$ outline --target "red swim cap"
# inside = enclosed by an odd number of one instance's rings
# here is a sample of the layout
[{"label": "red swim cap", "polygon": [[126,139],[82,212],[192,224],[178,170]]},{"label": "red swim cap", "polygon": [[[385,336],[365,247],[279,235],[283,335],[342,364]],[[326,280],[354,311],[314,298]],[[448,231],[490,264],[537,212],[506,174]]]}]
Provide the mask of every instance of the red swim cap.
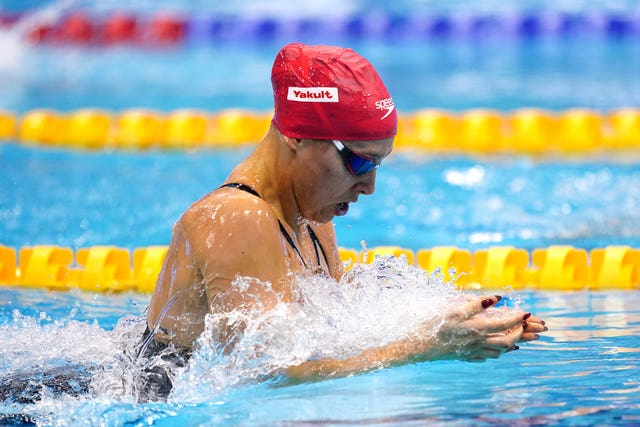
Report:
[{"label": "red swim cap", "polygon": [[328,46],[310,46],[299,43],[293,43],[283,47],[277,55],[272,68],[272,79],[275,112],[272,122],[283,135],[294,138],[329,140],[375,140],[393,137],[397,129],[397,114],[394,103],[380,77],[371,64],[364,58],[350,49]]}]

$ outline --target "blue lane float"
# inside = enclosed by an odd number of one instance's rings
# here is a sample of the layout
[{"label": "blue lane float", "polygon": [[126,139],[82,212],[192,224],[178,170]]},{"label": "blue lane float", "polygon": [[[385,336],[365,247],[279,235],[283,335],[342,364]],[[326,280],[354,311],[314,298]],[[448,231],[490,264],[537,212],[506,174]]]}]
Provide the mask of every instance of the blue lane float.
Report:
[{"label": "blue lane float", "polygon": [[[33,23],[26,28],[25,37],[33,43],[69,43],[98,45],[129,44],[151,45],[156,44],[205,43],[230,40],[260,40],[280,38],[297,39],[320,38],[396,38],[405,39],[458,38],[478,39],[497,37],[521,38],[582,36],[613,37],[640,37],[640,12],[606,12],[574,13],[547,11],[537,13],[529,12],[519,12],[496,14],[454,13],[447,15],[412,13],[402,14],[377,11],[344,16],[318,17],[281,17],[269,16],[249,17],[233,15],[211,15],[158,12],[134,15],[127,12],[94,13],[90,11],[76,10],[66,12],[53,22],[38,22],[32,19]],[[4,14],[0,13],[0,28],[11,28],[26,18],[28,14]]]},{"label": "blue lane float", "polygon": [[417,39],[432,38],[477,38],[499,36],[522,38],[542,36],[564,36],[593,35],[610,37],[633,36],[640,36],[640,15],[628,16],[601,13],[588,15],[561,13],[519,13],[499,15],[481,15],[463,14],[441,15],[404,15],[373,12],[339,18],[320,18],[280,19],[271,17],[261,18],[245,18],[236,16],[200,18],[194,27],[199,29],[189,34],[195,36],[191,41],[201,41],[221,39],[272,38],[294,36],[300,37],[333,36],[352,38],[384,37]]}]

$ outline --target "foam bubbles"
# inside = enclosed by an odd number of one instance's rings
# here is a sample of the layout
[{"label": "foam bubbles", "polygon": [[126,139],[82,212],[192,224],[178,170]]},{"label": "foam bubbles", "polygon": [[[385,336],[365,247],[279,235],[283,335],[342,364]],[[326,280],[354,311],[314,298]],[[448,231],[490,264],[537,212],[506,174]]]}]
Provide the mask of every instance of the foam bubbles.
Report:
[{"label": "foam bubbles", "polygon": [[6,387],[6,380],[13,388],[18,384],[39,384],[50,375],[69,375],[74,378],[78,390],[83,389],[79,384],[89,379],[89,394],[82,392],[77,396],[54,393],[50,388],[44,388],[40,400],[32,404],[23,404],[6,401],[0,402],[0,413],[4,416],[15,414],[48,425],[72,425],[75,410],[84,406],[87,401],[98,399],[105,400],[131,400],[130,386],[135,367],[127,349],[133,349],[142,332],[144,320],[141,316],[124,316],[113,331],[107,331],[94,322],[80,322],[71,318],[76,314],[73,309],[67,317],[53,321],[44,313],[40,313],[37,318],[25,316],[15,309],[12,323],[0,326],[0,375],[2,386]]},{"label": "foam bubbles", "polygon": [[[432,321],[435,328],[439,318],[450,308],[464,301],[464,296],[453,285],[442,281],[439,274],[429,276],[422,270],[409,266],[403,258],[379,257],[370,265],[357,264],[339,282],[321,275],[302,275],[294,278],[294,303],[279,302],[272,310],[264,311],[260,305],[247,304],[225,313],[216,313],[208,315],[205,331],[198,342],[197,349],[187,369],[177,378],[172,399],[199,401],[227,388],[275,377],[283,372],[285,368],[309,360],[329,358],[342,359],[357,355],[366,349],[375,348],[411,335],[424,324]],[[227,347],[216,345],[221,327],[231,331],[231,345]],[[242,279],[233,284],[245,292],[249,285]],[[262,284],[262,292],[271,292],[269,284]]]},{"label": "foam bubbles", "polygon": [[[377,257],[372,264],[356,264],[340,281],[318,274],[304,274],[293,277],[293,302],[281,301],[269,284],[246,278],[238,278],[233,284],[233,291],[240,291],[244,301],[231,309],[207,315],[204,332],[196,343],[193,355],[186,366],[171,369],[174,386],[167,406],[217,401],[236,388],[268,381],[280,381],[286,368],[309,360],[329,358],[344,359],[415,334],[436,334],[444,316],[469,298],[468,294],[443,281],[438,271],[432,274],[408,265],[404,258]],[[73,320],[73,312],[66,319],[49,321],[46,314],[28,318],[15,311],[12,324],[0,326],[0,376],[55,366],[81,365],[90,367],[91,377],[90,394],[73,397],[46,395],[34,405],[8,405],[0,402],[0,412],[15,411],[29,414],[50,424],[63,424],[79,417],[86,419],[104,416],[105,410],[141,415],[153,404],[137,404],[136,376],[148,365],[161,361],[137,359],[136,350],[146,325],[144,316],[124,316],[111,331],[103,329],[96,323],[86,323]],[[266,311],[257,296],[265,293],[274,298],[274,308]],[[224,335],[228,345],[219,345]]]}]

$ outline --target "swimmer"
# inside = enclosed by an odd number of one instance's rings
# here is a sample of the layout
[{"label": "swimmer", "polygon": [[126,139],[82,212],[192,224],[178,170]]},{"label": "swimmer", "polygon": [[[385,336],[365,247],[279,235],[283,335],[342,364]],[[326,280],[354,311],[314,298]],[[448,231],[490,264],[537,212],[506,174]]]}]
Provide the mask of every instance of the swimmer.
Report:
[{"label": "swimmer", "polygon": [[[378,74],[368,61],[350,49],[294,43],[286,46],[277,54],[272,71],[274,114],[270,128],[251,154],[234,169],[224,183],[190,207],[175,224],[169,249],[147,312],[147,329],[134,355],[143,371],[136,382],[136,393],[140,402],[168,398],[173,386],[173,367],[185,367],[191,356],[194,343],[203,333],[207,313],[226,313],[241,305],[258,304],[268,310],[280,302],[294,302],[291,273],[311,272],[340,280],[344,273],[332,221],[333,217],[347,215],[351,203],[374,192],[377,168],[391,152],[397,125],[397,112],[392,99]],[[300,381],[347,375],[387,366],[419,361],[446,359],[483,361],[517,349],[517,342],[534,340],[547,329],[543,321],[528,313],[487,309],[498,304],[499,296],[472,297],[448,312],[434,336],[433,325],[423,325],[405,338],[343,360],[315,359],[287,368],[285,375]],[[90,393],[94,367],[62,366],[39,372],[28,372],[0,381],[0,401],[26,404],[38,401],[44,392],[75,396]],[[256,279],[256,286],[244,292],[231,284],[239,276]],[[234,330],[221,330],[216,332],[223,348],[233,344]],[[273,292],[268,292],[258,284],[269,281]]]},{"label": "swimmer", "polygon": [[[224,183],[188,208],[174,226],[172,240],[147,313],[148,328],[139,352],[145,357],[171,347],[177,350],[179,366],[186,364],[194,342],[203,333],[206,313],[227,311],[249,302],[231,283],[238,275],[270,283],[277,296],[256,290],[262,305],[267,311],[279,301],[290,302],[293,298],[290,272],[313,271],[339,280],[344,272],[332,223],[333,217],[347,215],[351,203],[374,192],[377,169],[391,152],[397,125],[397,109],[379,75],[369,62],[351,49],[293,43],[281,49],[275,59],[271,75],[274,97],[274,115],[268,132],[252,153],[234,169]],[[490,316],[487,309],[498,304],[499,296],[484,296],[471,299],[450,312],[435,337],[417,330],[413,336],[344,360],[313,360],[288,368],[286,374],[297,381],[357,373],[380,367],[421,360],[456,359],[482,361],[518,349],[517,342],[534,340],[547,329],[543,321],[529,313],[519,312]],[[168,375],[157,369],[143,386],[165,395],[172,389]],[[232,331],[218,331],[222,340],[232,340]]]}]

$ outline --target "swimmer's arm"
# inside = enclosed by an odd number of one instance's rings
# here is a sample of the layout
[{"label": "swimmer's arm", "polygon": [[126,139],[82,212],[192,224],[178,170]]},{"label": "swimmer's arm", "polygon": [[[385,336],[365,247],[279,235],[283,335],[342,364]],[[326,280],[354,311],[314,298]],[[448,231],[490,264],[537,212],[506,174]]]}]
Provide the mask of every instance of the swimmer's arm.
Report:
[{"label": "swimmer's arm", "polygon": [[[197,304],[198,297],[202,284],[202,277],[195,258],[194,249],[181,219],[174,225],[172,239],[163,263],[149,307],[147,316],[149,328],[153,330],[157,329],[156,339],[162,342],[171,342],[182,347],[190,347],[194,336],[200,328],[201,321],[193,321],[204,316],[206,308],[205,304]],[[179,335],[174,331],[182,331]]]},{"label": "swimmer's arm", "polygon": [[487,309],[489,299],[492,306],[498,299],[494,297],[484,297],[469,302],[450,314],[436,333],[426,332],[430,327],[425,327],[425,333],[418,332],[413,336],[396,341],[382,347],[365,350],[359,355],[342,360],[330,359],[308,361],[296,366],[289,367],[286,371],[286,375],[295,380],[311,380],[329,377],[340,377],[396,365],[442,359],[456,359],[472,361],[483,361],[489,358],[497,358],[503,353],[517,349],[516,342],[537,339],[537,332],[545,332],[544,322],[528,314],[514,313],[507,317],[481,317],[477,315]]},{"label": "swimmer's arm", "polygon": [[402,340],[390,344],[384,347],[367,350],[356,356],[341,360],[331,359],[311,360],[298,365],[287,368],[285,373],[289,378],[301,381],[322,379],[320,378],[341,377],[369,371],[386,367],[410,362],[410,355],[419,353],[417,347],[408,340]]},{"label": "swimmer's arm", "polygon": [[173,228],[172,238],[165,257],[162,268],[159,274],[151,301],[148,316],[153,324],[159,315],[159,304],[167,302],[172,294],[178,289],[184,288],[196,281],[197,269],[190,244],[187,239],[182,223],[178,221]]}]

